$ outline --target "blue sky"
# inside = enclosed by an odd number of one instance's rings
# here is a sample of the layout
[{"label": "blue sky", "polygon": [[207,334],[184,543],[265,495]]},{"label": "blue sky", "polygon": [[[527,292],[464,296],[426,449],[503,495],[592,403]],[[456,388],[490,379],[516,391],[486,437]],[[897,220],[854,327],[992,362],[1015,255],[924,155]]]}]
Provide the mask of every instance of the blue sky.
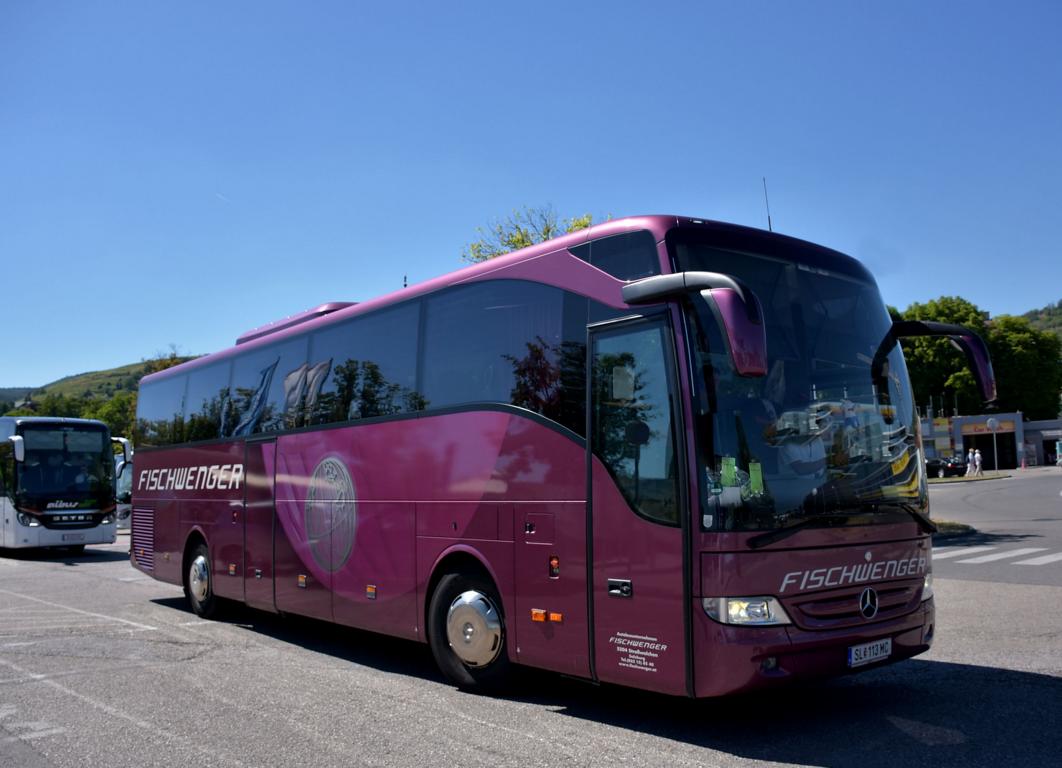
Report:
[{"label": "blue sky", "polygon": [[1062,253],[1056,235],[1062,200],[1062,3],[668,3],[458,3],[254,2],[14,2],[0,4],[0,281],[6,330],[0,349],[0,386],[39,385],[65,375],[137,361],[175,345],[188,354],[229,346],[240,332],[326,301],[363,299],[461,267],[459,255],[478,228],[522,205],[551,205],[562,215],[685,214],[765,227],[761,176],[768,177],[774,229],[851,253],[874,270],[887,302],[901,307],[945,294],[965,296],[993,314],[1018,313],[1062,299]]}]

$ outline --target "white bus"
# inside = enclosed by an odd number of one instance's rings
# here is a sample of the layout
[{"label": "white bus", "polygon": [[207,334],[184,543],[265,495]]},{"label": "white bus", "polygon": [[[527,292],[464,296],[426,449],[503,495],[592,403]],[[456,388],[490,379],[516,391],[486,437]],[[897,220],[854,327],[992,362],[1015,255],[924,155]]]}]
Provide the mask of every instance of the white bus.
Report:
[{"label": "white bus", "polygon": [[88,544],[113,543],[116,539],[115,463],[112,443],[121,443],[124,457],[129,455],[128,442],[123,438],[111,438],[107,425],[100,421],[51,417],[0,417],[0,549],[62,547],[79,553]]}]

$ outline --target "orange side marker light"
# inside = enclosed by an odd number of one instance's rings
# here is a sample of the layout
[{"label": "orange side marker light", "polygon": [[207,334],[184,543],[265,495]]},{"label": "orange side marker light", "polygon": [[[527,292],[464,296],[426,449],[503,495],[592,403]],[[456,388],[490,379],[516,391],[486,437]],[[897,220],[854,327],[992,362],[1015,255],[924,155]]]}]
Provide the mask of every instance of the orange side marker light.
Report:
[{"label": "orange side marker light", "polygon": [[533,622],[547,622],[547,612],[542,609],[531,609],[531,618]]}]

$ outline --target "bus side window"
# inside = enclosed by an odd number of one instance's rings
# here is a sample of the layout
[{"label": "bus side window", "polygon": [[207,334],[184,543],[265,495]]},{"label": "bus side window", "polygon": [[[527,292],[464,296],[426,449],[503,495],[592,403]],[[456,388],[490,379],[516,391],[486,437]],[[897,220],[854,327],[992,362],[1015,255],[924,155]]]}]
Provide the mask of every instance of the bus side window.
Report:
[{"label": "bus side window", "polygon": [[153,446],[167,445],[182,442],[184,438],[184,424],[183,417],[185,392],[188,375],[177,375],[157,381],[141,385],[138,396],[136,445]]},{"label": "bus side window", "polygon": [[413,301],[384,311],[356,318],[315,332],[312,337],[305,382],[301,384],[303,407],[308,415],[308,423],[324,424],[418,411],[426,407],[424,399],[416,389],[417,338],[420,314],[420,301]]},{"label": "bus side window", "polygon": [[303,335],[289,340],[267,345],[240,355],[234,360],[231,393],[231,404],[224,418],[224,435],[230,437],[240,437],[252,434],[274,432],[299,425],[287,408],[285,381],[307,363],[308,336]]},{"label": "bus side window", "polygon": [[660,260],[652,234],[644,229],[602,238],[571,248],[572,254],[618,279],[628,281],[655,275],[660,273]]},{"label": "bus side window", "polygon": [[551,286],[516,280],[500,280],[471,284],[430,297],[426,304],[422,379],[424,395],[432,408],[475,403],[503,403],[535,412],[580,434],[584,434],[586,299]]},{"label": "bus side window", "polygon": [[221,363],[192,370],[189,374],[189,378],[185,401],[185,439],[189,441],[212,440],[222,436],[223,418],[229,407],[229,388],[232,365],[231,361],[225,361]]}]

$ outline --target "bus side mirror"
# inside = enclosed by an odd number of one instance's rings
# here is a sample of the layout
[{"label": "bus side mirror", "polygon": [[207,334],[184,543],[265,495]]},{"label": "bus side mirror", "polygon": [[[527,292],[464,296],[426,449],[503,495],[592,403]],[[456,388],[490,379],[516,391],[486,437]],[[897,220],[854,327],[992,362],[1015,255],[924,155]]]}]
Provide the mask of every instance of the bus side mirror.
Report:
[{"label": "bus side mirror", "polygon": [[979,335],[962,326],[929,321],[895,321],[879,347],[872,364],[872,376],[876,382],[881,378],[885,359],[899,338],[932,336],[947,337],[955,347],[964,353],[978,386],[983,401],[987,404],[993,404],[997,397],[996,381],[987,346]]},{"label": "bus side mirror", "polygon": [[728,288],[704,290],[700,292],[702,299],[714,303],[726,334],[735,371],[741,376],[750,377],[766,376],[767,372],[767,346],[766,331],[761,308],[756,296],[749,289],[744,296]]},{"label": "bus side mirror", "polygon": [[767,340],[762,308],[757,297],[749,287],[735,277],[720,273],[692,271],[654,276],[626,284],[622,290],[623,300],[630,305],[654,303],[678,297],[687,297],[703,301],[713,308],[722,325],[729,345],[731,358],[738,374],[745,377],[764,376],[767,372]]},{"label": "bus side mirror", "polygon": [[123,460],[123,464],[129,463],[131,454],[130,442],[128,439],[121,437],[111,437],[111,442],[114,443],[120,444],[122,448]]},{"label": "bus side mirror", "polygon": [[23,437],[19,436],[12,436],[8,438],[13,445],[13,452],[16,463],[21,463],[25,461],[25,447]]}]

